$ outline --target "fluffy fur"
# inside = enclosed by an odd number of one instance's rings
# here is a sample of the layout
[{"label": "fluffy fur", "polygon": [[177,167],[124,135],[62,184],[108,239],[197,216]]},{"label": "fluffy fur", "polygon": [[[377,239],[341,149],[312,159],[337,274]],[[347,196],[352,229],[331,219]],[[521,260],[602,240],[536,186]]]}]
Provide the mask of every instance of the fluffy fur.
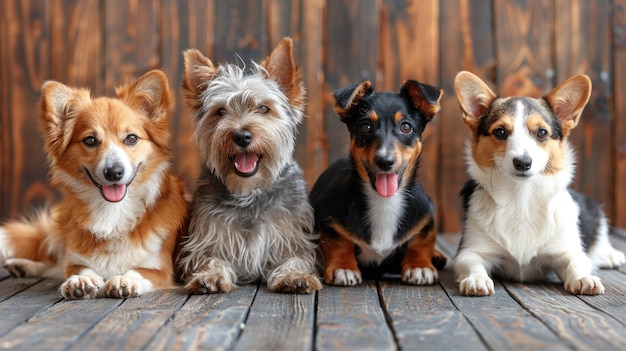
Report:
[{"label": "fluffy fur", "polygon": [[293,158],[297,126],[303,119],[304,93],[299,72],[294,61],[291,39],[285,37],[261,64],[253,63],[249,70],[230,64],[215,65],[194,48],[185,52],[185,70],[183,87],[187,104],[192,112],[196,127],[194,137],[200,152],[203,166],[197,185],[191,210],[189,232],[184,238],[179,263],[187,291],[194,294],[230,292],[237,284],[265,280],[271,291],[309,293],[322,287],[314,270],[313,213],[306,196],[307,186],[300,169]]},{"label": "fluffy fur", "polygon": [[5,268],[15,276],[45,276],[66,278],[60,289],[64,297],[78,299],[106,296],[120,298],[139,295],[156,289],[174,286],[173,255],[177,236],[184,224],[187,209],[182,182],[170,172],[171,144],[168,113],[173,102],[166,77],[160,70],[147,73],[135,81],[117,88],[117,98],[100,97],[92,99],[88,90],[70,87],[54,81],[47,81],[42,88],[39,121],[50,166],[50,182],[64,194],[60,203],[28,220],[9,222],[0,227],[0,256]]},{"label": "fluffy fur", "polygon": [[446,257],[435,249],[436,231],[433,217],[434,205],[417,180],[417,172],[422,146],[421,137],[426,125],[440,109],[439,101],[442,95],[441,89],[410,80],[405,82],[400,92],[374,92],[370,82],[366,81],[335,91],[336,103],[335,110],[350,132],[350,156],[334,163],[319,177],[310,194],[310,199],[315,211],[316,229],[321,235],[321,247],[325,261],[324,280],[326,284],[346,286],[356,285],[362,281],[362,275],[373,276],[387,272],[400,273],[403,282],[417,285],[432,284],[438,280],[437,268],[442,268],[446,261]]},{"label": "fluffy fur", "polygon": [[467,165],[471,180],[466,184],[462,192],[466,217],[461,244],[454,262],[454,268],[462,294],[480,296],[493,294],[494,285],[490,274],[518,281],[530,281],[543,278],[552,270],[564,281],[566,290],[574,294],[594,295],[603,293],[604,288],[599,278],[591,274],[595,267],[617,267],[625,262],[624,254],[611,247],[608,238],[608,227],[606,217],[598,205],[584,196],[568,189],[574,175],[574,153],[566,137],[576,125],[591,93],[591,82],[586,75],[571,77],[542,98],[518,97],[501,98],[496,96],[486,84],[470,72],[461,72],[456,77],[455,86],[464,121],[473,133],[467,147]]}]

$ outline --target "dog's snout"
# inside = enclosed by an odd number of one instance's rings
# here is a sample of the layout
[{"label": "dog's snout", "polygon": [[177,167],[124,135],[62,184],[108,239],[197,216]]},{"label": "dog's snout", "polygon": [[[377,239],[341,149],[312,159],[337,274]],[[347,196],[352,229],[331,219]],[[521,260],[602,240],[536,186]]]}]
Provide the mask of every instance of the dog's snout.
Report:
[{"label": "dog's snout", "polygon": [[377,166],[383,171],[388,171],[392,170],[392,169],[395,164],[395,158],[392,156],[379,156],[381,157],[376,157],[375,161]]},{"label": "dog's snout", "polygon": [[114,182],[118,181],[123,177],[124,173],[124,169],[123,165],[119,163],[115,163],[109,167],[105,167],[103,171],[104,175],[105,178],[109,181]]},{"label": "dog's snout", "polygon": [[245,131],[240,131],[235,133],[233,136],[233,141],[239,146],[243,148],[247,147],[252,141],[252,134],[250,131],[244,130]]},{"label": "dog's snout", "polygon": [[513,163],[515,170],[519,171],[521,172],[530,170],[530,169],[532,165],[532,159],[529,155],[525,155],[518,157],[513,158]]}]

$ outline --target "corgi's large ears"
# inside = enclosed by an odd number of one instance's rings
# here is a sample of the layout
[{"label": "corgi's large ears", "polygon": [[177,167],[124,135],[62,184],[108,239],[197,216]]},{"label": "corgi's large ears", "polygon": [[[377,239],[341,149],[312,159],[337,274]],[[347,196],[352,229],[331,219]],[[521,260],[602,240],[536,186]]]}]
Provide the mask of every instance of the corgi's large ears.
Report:
[{"label": "corgi's large ears", "polygon": [[169,111],[173,104],[173,100],[166,75],[161,70],[153,70],[146,73],[136,80],[130,83],[122,85],[116,88],[116,93],[119,98],[132,108],[143,112],[154,122],[164,122],[168,123]]},{"label": "corgi's large ears", "polygon": [[552,90],[551,92],[544,96],[544,98],[561,122],[563,130],[565,136],[567,136],[570,130],[574,128],[578,123],[583,110],[587,103],[591,95],[592,85],[590,78],[586,75],[577,75],[568,79]]},{"label": "corgi's large ears", "polygon": [[497,96],[478,76],[466,71],[460,71],[455,78],[455,89],[456,95],[461,111],[463,121],[475,130],[479,118],[483,116],[490,105]]},{"label": "corgi's large ears", "polygon": [[443,90],[430,85],[413,80],[407,80],[403,85],[400,92],[402,96],[406,97],[418,111],[422,112],[427,122],[432,120],[433,116],[440,110],[440,100],[443,95]]},{"label": "corgi's large ears", "polygon": [[184,60],[184,66],[183,81],[182,85],[184,98],[187,105],[192,111],[199,111],[203,102],[200,96],[203,91],[208,87],[208,83],[212,80],[216,73],[217,69],[210,60],[199,51],[195,49],[188,49],[183,52]]},{"label": "corgi's large ears", "polygon": [[44,149],[49,156],[56,155],[61,155],[67,147],[71,139],[73,130],[76,120],[76,115],[86,106],[91,102],[89,89],[71,88],[59,82],[50,80],[46,82],[42,85],[38,119],[40,129],[42,133],[44,141]]},{"label": "corgi's large ears", "polygon": [[281,90],[289,100],[290,105],[300,109],[304,109],[305,101],[305,91],[302,83],[301,74],[295,62],[293,51],[293,43],[291,38],[285,37],[279,42],[270,55],[263,60],[261,64],[269,74],[269,78],[273,80],[277,83]]},{"label": "corgi's large ears", "polygon": [[373,93],[371,81],[367,80],[357,84],[342,88],[334,91],[334,95],[336,102],[334,109],[339,116],[341,121],[345,122],[351,111],[364,97]]}]

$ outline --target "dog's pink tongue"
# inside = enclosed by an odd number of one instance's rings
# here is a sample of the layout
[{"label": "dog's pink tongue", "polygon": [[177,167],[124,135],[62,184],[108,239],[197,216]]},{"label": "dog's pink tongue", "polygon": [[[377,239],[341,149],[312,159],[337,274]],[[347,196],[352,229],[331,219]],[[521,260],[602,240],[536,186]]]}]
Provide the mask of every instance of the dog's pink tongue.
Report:
[{"label": "dog's pink tongue", "polygon": [[255,170],[259,157],[254,153],[247,152],[243,152],[238,154],[234,158],[234,162],[236,169],[240,172],[245,174],[253,172]]},{"label": "dog's pink tongue", "polygon": [[389,197],[395,194],[398,186],[397,178],[397,174],[377,174],[376,177],[376,189],[379,195],[385,197]]},{"label": "dog's pink tongue", "polygon": [[126,184],[115,184],[113,185],[102,185],[102,192],[106,200],[112,202],[117,202],[121,201],[124,197],[126,193]]}]

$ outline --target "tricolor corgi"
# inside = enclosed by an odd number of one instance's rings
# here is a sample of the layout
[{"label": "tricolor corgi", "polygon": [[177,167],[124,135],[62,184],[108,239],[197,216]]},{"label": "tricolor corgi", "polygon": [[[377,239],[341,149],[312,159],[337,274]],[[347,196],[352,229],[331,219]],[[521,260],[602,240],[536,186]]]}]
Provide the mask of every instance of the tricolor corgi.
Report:
[{"label": "tricolor corgi", "polygon": [[465,215],[461,244],[454,261],[454,269],[462,294],[477,296],[491,295],[495,289],[491,274],[517,281],[530,281],[540,279],[550,272],[555,272],[564,282],[565,290],[574,294],[596,295],[604,293],[604,288],[599,278],[591,273],[597,267],[616,267],[625,263],[625,255],[610,245],[608,237],[609,226],[601,207],[583,195],[568,189],[574,174],[574,153],[567,138],[578,122],[591,93],[591,80],[585,75],[573,76],[541,98],[519,97],[500,98],[482,81],[472,73],[460,72],[455,79],[455,88],[463,119],[472,132],[466,149],[469,180],[461,191]]}]

